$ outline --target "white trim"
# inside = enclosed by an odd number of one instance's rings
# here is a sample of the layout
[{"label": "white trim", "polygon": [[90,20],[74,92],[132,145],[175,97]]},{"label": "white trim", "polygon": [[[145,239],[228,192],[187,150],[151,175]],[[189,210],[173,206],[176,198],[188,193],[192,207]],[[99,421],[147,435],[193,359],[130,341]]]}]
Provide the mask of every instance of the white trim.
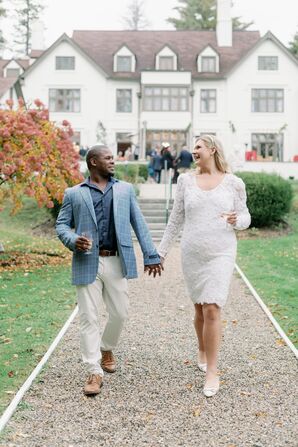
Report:
[{"label": "white trim", "polygon": [[12,416],[21,400],[26,392],[30,387],[37,376],[40,372],[43,367],[46,363],[66,332],[72,322],[76,316],[78,312],[78,307],[76,306],[74,310],[64,325],[51,345],[46,353],[38,364],[27,379],[23,384],[11,402],[2,415],[0,419],[0,434]]},{"label": "white trim", "polygon": [[251,284],[245,275],[242,271],[237,264],[235,266],[237,271],[248,288],[254,297],[257,302],[260,306],[279,334],[298,359],[298,351],[277,322],[268,308],[264,303],[261,298]]}]

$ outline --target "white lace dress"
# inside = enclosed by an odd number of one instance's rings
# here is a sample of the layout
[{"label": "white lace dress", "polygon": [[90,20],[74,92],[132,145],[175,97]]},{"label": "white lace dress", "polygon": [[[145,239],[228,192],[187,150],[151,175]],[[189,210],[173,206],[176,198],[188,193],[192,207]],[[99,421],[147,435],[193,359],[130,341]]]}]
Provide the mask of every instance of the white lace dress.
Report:
[{"label": "white lace dress", "polygon": [[[193,303],[215,303],[222,308],[226,302],[236,257],[237,242],[234,229],[242,230],[247,228],[250,224],[251,219],[246,203],[246,194],[244,182],[234,174],[226,174],[218,186],[208,191],[200,188],[197,184],[195,173],[191,172],[179,176],[174,206],[167,226],[158,250],[161,256],[166,257],[172,244],[184,225],[181,244],[182,268],[188,291]],[[233,211],[237,212],[237,223],[233,226],[227,223],[221,215]]]}]

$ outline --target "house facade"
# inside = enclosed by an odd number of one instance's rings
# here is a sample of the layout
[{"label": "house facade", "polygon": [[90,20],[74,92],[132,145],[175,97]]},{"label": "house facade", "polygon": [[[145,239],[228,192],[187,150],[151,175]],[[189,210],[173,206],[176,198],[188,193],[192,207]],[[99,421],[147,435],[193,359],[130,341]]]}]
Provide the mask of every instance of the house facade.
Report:
[{"label": "house facade", "polygon": [[90,146],[98,142],[108,144],[116,153],[132,146],[138,150],[141,159],[151,149],[167,141],[178,151],[185,145],[191,147],[195,137],[203,133],[215,133],[223,143],[230,159],[265,161],[292,161],[298,154],[298,62],[270,31],[263,37],[256,31],[232,31],[230,0],[220,0],[218,4],[218,22],[216,31],[74,31],[72,38],[64,34],[47,50],[33,52],[35,60],[21,76],[22,91],[27,104],[39,97],[49,108],[51,119],[59,122],[66,118],[71,123],[75,131],[74,139],[79,145]]}]

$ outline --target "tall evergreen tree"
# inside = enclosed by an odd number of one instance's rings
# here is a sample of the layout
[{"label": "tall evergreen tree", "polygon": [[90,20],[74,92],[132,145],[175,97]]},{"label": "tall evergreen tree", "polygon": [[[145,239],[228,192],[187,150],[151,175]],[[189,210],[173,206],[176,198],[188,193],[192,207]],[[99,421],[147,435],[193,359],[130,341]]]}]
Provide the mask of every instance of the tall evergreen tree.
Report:
[{"label": "tall evergreen tree", "polygon": [[293,55],[297,57],[298,59],[298,30],[294,36],[293,41],[292,40],[289,44],[289,49]]},{"label": "tall evergreen tree", "polygon": [[144,10],[144,1],[142,0],[132,0],[128,6],[127,8],[127,12],[126,16],[123,17],[123,22],[125,26],[126,29],[133,30],[139,30],[147,28],[149,26],[149,22],[146,18]]},{"label": "tall evergreen tree", "polygon": [[16,15],[17,23],[15,27],[15,36],[14,42],[19,50],[27,55],[28,55],[30,50],[31,30],[32,22],[40,18],[40,15],[44,8],[42,0],[14,0],[14,4],[16,9]]},{"label": "tall evergreen tree", "polygon": [[[173,8],[179,12],[180,18],[170,18],[166,20],[179,30],[216,30],[216,0],[177,0],[183,5]],[[243,30],[248,28],[253,22],[246,23],[241,21],[239,17],[233,17],[233,30]]]}]

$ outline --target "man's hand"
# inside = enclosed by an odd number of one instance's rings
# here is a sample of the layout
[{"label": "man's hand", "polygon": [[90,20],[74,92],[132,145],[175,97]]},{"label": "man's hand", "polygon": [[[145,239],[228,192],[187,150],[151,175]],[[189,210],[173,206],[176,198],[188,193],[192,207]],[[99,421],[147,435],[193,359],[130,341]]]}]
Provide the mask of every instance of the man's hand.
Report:
[{"label": "man's hand", "polygon": [[89,248],[90,250],[90,245],[91,243],[89,239],[83,236],[79,236],[76,240],[75,245],[76,250],[81,251],[88,251]]},{"label": "man's hand", "polygon": [[146,265],[144,268],[144,270],[145,274],[148,270],[149,277],[152,273],[154,277],[155,278],[157,274],[160,276],[161,276],[161,271],[164,270],[162,264],[160,263],[158,264]]}]

